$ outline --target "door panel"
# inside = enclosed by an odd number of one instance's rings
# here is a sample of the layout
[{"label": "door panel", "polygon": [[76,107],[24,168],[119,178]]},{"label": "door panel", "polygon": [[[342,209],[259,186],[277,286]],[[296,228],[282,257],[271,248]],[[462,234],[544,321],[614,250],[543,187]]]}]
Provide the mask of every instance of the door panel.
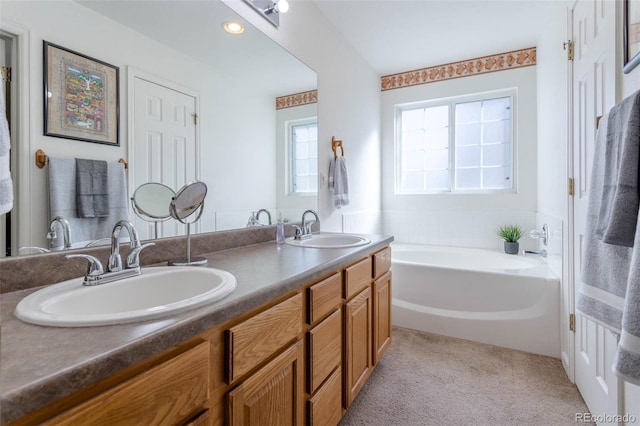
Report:
[{"label": "door panel", "polygon": [[[598,118],[608,111],[615,104],[615,2],[578,0],[572,9],[575,50],[572,79],[573,89],[573,173],[575,181],[575,194],[573,198],[573,260],[574,292],[578,289],[581,280],[582,246],[586,224],[587,204],[590,191],[589,187]],[[615,335],[600,325],[576,313],[575,346],[575,381],[591,413],[595,415],[618,414],[618,379],[610,371],[617,344]]]},{"label": "door panel", "polygon": [[[198,164],[196,128],[192,115],[196,113],[197,101],[195,97],[139,77],[134,77],[134,140],[129,142],[133,144],[132,186],[133,190],[142,184],[149,182],[161,182],[176,191],[185,184],[198,178],[196,171],[199,170]],[[171,219],[159,224],[158,237],[166,237],[185,234],[185,226]],[[142,239],[152,238],[154,234],[154,224],[146,222],[134,215],[134,223]],[[195,223],[195,232],[199,232],[200,223]]]}]

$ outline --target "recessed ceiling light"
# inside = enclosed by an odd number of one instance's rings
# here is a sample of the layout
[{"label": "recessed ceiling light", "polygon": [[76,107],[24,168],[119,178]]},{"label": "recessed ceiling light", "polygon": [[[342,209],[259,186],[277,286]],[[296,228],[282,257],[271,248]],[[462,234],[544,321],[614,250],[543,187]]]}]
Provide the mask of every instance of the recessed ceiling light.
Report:
[{"label": "recessed ceiling light", "polygon": [[231,21],[230,21],[223,23],[223,27],[225,31],[231,34],[237,35],[238,34],[242,34],[244,31],[244,26],[239,23]]}]

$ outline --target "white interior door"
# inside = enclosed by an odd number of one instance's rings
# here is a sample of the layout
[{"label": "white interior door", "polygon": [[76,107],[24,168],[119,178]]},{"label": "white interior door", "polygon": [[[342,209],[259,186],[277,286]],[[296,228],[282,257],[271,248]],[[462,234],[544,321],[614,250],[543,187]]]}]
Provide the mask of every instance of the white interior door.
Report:
[{"label": "white interior door", "polygon": [[[132,164],[132,181],[130,188],[134,191],[139,185],[150,182],[159,182],[177,191],[185,184],[199,178],[199,153],[197,135],[197,96],[169,86],[167,83],[160,84],[135,75],[133,79],[133,138],[130,142],[130,160]],[[174,219],[159,223],[158,238],[186,234],[186,227]],[[133,214],[134,224],[143,239],[152,238],[154,234],[154,225],[139,218]],[[199,232],[199,223],[193,225],[192,232]]]},{"label": "white interior door", "polygon": [[[582,250],[586,220],[587,204],[597,122],[597,118],[608,112],[615,102],[615,2],[600,0],[576,0],[572,11],[574,51],[573,72],[573,116],[572,171],[574,179],[573,216],[573,255],[574,289],[576,293],[581,277]],[[618,379],[613,373],[611,368],[617,344],[617,336],[608,330],[576,313],[575,326],[575,349],[574,353],[575,381],[592,415],[618,414]]]}]

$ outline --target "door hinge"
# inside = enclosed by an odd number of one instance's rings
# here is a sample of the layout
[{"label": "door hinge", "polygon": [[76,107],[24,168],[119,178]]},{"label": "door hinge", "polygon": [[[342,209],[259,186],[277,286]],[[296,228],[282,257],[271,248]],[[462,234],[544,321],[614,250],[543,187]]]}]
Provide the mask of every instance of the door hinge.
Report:
[{"label": "door hinge", "polygon": [[10,82],[11,80],[11,68],[9,67],[0,66],[0,72],[3,81],[7,81]]},{"label": "door hinge", "polygon": [[567,50],[567,56],[568,60],[573,61],[574,59],[574,42],[571,40],[568,41],[563,43],[563,46],[564,50]]},{"label": "door hinge", "polygon": [[574,180],[573,178],[569,178],[568,181],[568,192],[570,196],[573,196],[575,192],[574,189]]},{"label": "door hinge", "polygon": [[575,314],[569,314],[569,327],[570,331],[575,332]]},{"label": "door hinge", "polygon": [[198,115],[197,113],[193,113],[192,115],[195,126],[196,125],[198,124]]}]

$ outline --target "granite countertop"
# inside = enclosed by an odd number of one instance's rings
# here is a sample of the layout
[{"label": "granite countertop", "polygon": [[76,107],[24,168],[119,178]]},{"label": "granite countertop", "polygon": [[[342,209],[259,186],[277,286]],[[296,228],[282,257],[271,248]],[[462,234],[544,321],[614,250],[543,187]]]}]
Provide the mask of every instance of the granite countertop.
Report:
[{"label": "granite countertop", "polygon": [[24,323],[13,316],[14,308],[20,300],[39,288],[23,290],[2,294],[0,305],[0,424],[11,422],[56,400],[99,381],[168,348],[191,338],[215,326],[230,320],[312,281],[323,278],[329,273],[387,245],[394,239],[390,236],[366,235],[372,243],[361,247],[337,249],[317,249],[278,245],[273,241],[205,254],[209,267],[226,270],[235,275],[238,287],[231,295],[210,305],[160,319],[121,325],[76,328],[44,327]]}]

